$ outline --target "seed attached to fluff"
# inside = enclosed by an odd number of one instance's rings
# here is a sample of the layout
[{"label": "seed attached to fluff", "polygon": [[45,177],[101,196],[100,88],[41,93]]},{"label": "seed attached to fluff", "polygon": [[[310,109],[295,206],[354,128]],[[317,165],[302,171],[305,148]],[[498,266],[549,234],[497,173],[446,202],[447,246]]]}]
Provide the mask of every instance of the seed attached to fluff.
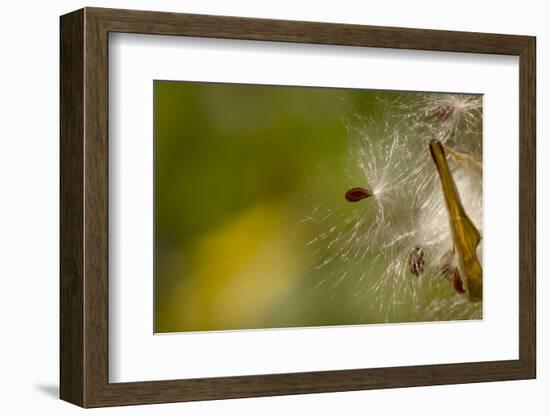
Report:
[{"label": "seed attached to fluff", "polygon": [[424,251],[420,246],[414,247],[409,255],[409,269],[411,273],[417,276],[423,273],[424,269]]},{"label": "seed attached to fluff", "polygon": [[457,270],[457,272],[453,274],[452,284],[454,289],[460,294],[464,294],[465,292],[463,285],[463,283],[459,273]]},{"label": "seed attached to fluff", "polygon": [[441,256],[438,267],[440,275],[445,279],[450,281],[454,289],[460,294],[464,294],[465,292],[459,270],[456,265],[456,261],[455,256],[453,250],[449,250]]},{"label": "seed attached to fluff", "polygon": [[446,251],[441,257],[439,261],[438,268],[440,275],[447,280],[452,281],[453,274],[455,270],[458,270],[456,266],[455,267],[456,261],[454,257],[454,252],[451,250]]},{"label": "seed attached to fluff", "polygon": [[434,115],[439,121],[443,122],[447,120],[452,114],[454,110],[452,107],[444,106],[440,106],[434,111]]},{"label": "seed attached to fluff", "polygon": [[368,190],[364,188],[360,187],[355,187],[348,190],[345,195],[345,199],[349,202],[357,202],[361,200],[369,197],[373,194]]}]

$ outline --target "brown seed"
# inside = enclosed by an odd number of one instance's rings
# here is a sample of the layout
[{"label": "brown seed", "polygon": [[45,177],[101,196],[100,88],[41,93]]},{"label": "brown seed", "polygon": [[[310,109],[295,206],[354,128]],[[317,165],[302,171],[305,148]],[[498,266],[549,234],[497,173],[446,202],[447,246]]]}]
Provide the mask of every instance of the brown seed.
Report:
[{"label": "brown seed", "polygon": [[439,121],[443,122],[447,120],[451,115],[453,113],[453,109],[452,107],[444,106],[440,106],[434,111],[434,115]]},{"label": "brown seed", "polygon": [[460,274],[458,267],[456,267],[456,262],[454,256],[454,248],[453,250],[449,250],[441,256],[438,268],[441,276],[446,279],[450,281],[454,289],[460,294],[466,293],[465,292]]},{"label": "brown seed", "polygon": [[460,294],[464,294],[465,292],[463,285],[462,278],[461,280],[460,274],[457,269],[457,271],[453,274],[452,284],[454,289]]},{"label": "brown seed", "polygon": [[438,269],[441,276],[447,280],[451,281],[454,273],[457,268],[453,265],[455,264],[454,257],[452,250],[448,250],[447,252],[442,255],[439,261]]},{"label": "brown seed", "polygon": [[414,275],[418,276],[423,273],[424,269],[424,252],[422,248],[418,246],[414,247],[409,255],[409,271]]},{"label": "brown seed", "polygon": [[349,202],[357,202],[361,200],[369,197],[373,194],[368,190],[364,188],[360,187],[355,187],[348,190],[345,195],[345,199]]}]

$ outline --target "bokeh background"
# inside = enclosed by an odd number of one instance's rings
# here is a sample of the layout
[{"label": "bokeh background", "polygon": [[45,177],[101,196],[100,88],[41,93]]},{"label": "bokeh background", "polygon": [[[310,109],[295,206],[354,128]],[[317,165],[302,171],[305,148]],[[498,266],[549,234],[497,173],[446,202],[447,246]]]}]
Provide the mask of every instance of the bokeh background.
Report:
[{"label": "bokeh background", "polygon": [[[353,206],[344,199],[346,189],[362,185],[349,180],[355,168],[348,157],[349,136],[346,126],[358,114],[376,119],[383,110],[380,103],[394,99],[397,93],[365,90],[155,81],[155,144],[156,148],[155,193],[155,332],[170,332],[337,325],[423,320],[422,316],[411,316],[407,298],[388,315],[372,304],[387,301],[369,292],[370,278],[364,275],[364,265],[350,262],[345,279],[338,279],[338,270],[331,264],[318,268],[331,254],[330,247],[320,248],[310,242],[337,224]],[[448,284],[431,285],[422,295],[427,299],[453,296],[454,292]],[[325,212],[339,212],[338,216],[324,216]]]}]

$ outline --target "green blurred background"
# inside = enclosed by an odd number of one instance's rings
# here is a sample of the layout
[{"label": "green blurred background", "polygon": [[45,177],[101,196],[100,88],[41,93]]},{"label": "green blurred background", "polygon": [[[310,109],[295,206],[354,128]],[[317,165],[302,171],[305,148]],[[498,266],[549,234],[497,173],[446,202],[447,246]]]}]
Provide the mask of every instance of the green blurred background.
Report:
[{"label": "green blurred background", "polygon": [[[373,117],[380,110],[379,99],[392,99],[390,92],[342,89],[155,81],[156,191],[155,254],[155,332],[172,332],[354,324],[385,321],[406,321],[412,318],[396,309],[391,317],[378,315],[376,309],[365,306],[385,299],[369,297],[368,282],[359,285],[363,265],[349,263],[347,278],[335,285],[339,271],[332,263],[318,270],[314,267],[323,262],[328,251],[307,243],[341,221],[336,217],[318,221],[303,221],[314,213],[320,218],[330,210],[342,213],[355,208],[345,201],[344,194],[350,187],[364,184],[352,183],[346,169],[356,169],[348,159],[348,134],[344,122],[354,113]],[[452,289],[446,284],[443,290],[452,295]]]}]

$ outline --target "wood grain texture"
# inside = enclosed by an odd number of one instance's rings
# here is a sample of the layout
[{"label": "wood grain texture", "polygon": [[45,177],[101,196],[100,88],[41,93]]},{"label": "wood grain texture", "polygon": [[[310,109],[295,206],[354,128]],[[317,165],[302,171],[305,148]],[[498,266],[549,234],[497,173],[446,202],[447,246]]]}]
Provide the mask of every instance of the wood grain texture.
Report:
[{"label": "wood grain texture", "polygon": [[532,378],[536,378],[536,41],[534,37],[525,47],[520,54],[520,102],[519,106],[520,120],[520,141],[519,145],[520,167],[519,193],[520,197],[519,216],[519,298],[520,311],[519,322],[519,336],[520,340],[519,351],[520,360],[528,370]]},{"label": "wood grain texture", "polygon": [[[61,17],[61,398],[84,407],[91,407],[342,391],[535,378],[536,373],[535,292],[536,199],[535,188],[535,38],[526,36],[457,32],[212,16],[91,8],[86,8]],[[519,360],[299,373],[126,383],[109,383],[108,378],[108,103],[108,32],[118,32],[355,46],[515,55],[520,57],[520,268],[519,272],[520,295]]]},{"label": "wood grain texture", "polygon": [[83,226],[83,174],[84,160],[83,155],[84,121],[84,80],[83,76],[84,62],[84,11],[78,11],[61,19],[60,26],[60,164],[60,349],[60,398],[83,406],[83,379],[85,372],[83,356],[84,340],[84,322],[83,307],[84,301],[83,278],[84,233]]},{"label": "wood grain texture", "polygon": [[84,231],[85,237],[84,278],[85,299],[84,310],[85,316],[84,329],[86,336],[84,354],[86,367],[84,392],[85,406],[96,402],[108,380],[108,204],[108,32],[100,28],[101,22],[85,10],[85,47],[84,55],[86,64],[84,69],[85,89],[84,95],[85,99],[84,156],[85,161],[84,180],[85,191],[84,200]]}]

